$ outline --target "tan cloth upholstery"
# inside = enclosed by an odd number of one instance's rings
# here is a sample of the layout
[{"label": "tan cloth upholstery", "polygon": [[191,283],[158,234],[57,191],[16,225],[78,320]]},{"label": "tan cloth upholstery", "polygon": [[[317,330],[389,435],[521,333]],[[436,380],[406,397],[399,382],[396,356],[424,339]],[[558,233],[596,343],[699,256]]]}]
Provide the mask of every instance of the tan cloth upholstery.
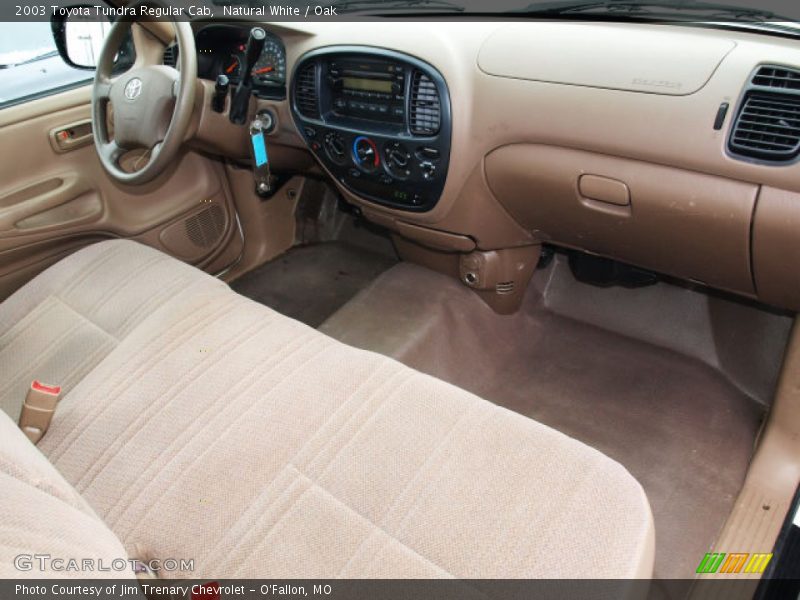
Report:
[{"label": "tan cloth upholstery", "polygon": [[[0,411],[0,488],[2,495],[0,506],[0,578],[133,577],[132,570],[113,570],[126,566],[127,555],[121,543],[99,518],[79,494],[66,481],[8,417]],[[74,571],[67,561],[72,559],[78,561],[91,560],[93,566],[92,570]],[[36,555],[51,557],[43,563],[32,557]]]},{"label": "tan cloth upholstery", "polygon": [[[40,448],[132,553],[134,547],[156,558],[195,559],[195,572],[170,572],[169,577],[647,577],[653,572],[653,524],[644,491],[623,467],[596,451],[553,430],[374,353],[354,349],[219,286],[198,285],[192,292],[163,302],[118,337],[119,343],[64,397]],[[72,268],[98,260],[96,249],[72,256]],[[114,242],[124,255],[148,254],[131,243]],[[186,267],[166,258],[165,269],[181,274]],[[92,276],[81,277],[87,291],[93,287]],[[36,285],[46,288],[47,272]]]},{"label": "tan cloth upholstery", "polygon": [[202,272],[143,245],[119,241],[110,241],[91,246],[61,261],[34,279],[4,302],[0,311],[0,408],[16,420],[32,379],[60,386],[67,392],[154,310],[164,303],[205,287],[227,287],[220,282]]}]

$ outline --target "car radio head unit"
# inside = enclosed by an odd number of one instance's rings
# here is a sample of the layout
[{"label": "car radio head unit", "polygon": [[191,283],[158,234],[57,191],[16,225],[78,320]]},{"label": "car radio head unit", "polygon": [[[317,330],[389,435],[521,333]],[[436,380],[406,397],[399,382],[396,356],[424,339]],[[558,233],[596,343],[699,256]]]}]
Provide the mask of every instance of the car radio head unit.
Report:
[{"label": "car radio head unit", "polygon": [[327,76],[331,91],[332,109],[338,115],[385,122],[402,123],[405,113],[405,100],[407,69],[400,63],[395,61],[374,59],[370,60],[349,58],[337,59],[333,58],[323,64],[323,71],[327,71]]}]

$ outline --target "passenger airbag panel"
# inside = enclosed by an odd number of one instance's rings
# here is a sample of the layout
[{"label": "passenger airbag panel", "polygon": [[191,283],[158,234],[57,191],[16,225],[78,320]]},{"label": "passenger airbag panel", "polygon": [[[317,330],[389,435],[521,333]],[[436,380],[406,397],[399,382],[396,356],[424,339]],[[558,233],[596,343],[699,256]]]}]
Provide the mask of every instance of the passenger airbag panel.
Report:
[{"label": "passenger airbag panel", "polygon": [[693,94],[704,87],[727,54],[736,46],[734,42],[702,33],[668,27],[649,30],[624,24],[578,23],[525,23],[507,24],[490,36],[480,50],[478,64],[485,73],[508,78],[678,96]]}]

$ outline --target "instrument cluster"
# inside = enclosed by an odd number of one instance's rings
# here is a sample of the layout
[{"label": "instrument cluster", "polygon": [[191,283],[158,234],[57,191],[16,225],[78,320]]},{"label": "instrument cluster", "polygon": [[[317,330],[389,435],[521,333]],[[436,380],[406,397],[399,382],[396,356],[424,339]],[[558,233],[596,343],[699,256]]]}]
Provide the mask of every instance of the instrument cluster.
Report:
[{"label": "instrument cluster", "polygon": [[[198,54],[198,77],[214,81],[221,74],[226,75],[232,84],[237,84],[240,78],[250,28],[236,25],[210,25],[197,32],[196,43]],[[286,97],[286,51],[282,40],[274,34],[267,32],[267,37],[261,55],[252,70],[254,93],[261,98],[282,99]]]}]

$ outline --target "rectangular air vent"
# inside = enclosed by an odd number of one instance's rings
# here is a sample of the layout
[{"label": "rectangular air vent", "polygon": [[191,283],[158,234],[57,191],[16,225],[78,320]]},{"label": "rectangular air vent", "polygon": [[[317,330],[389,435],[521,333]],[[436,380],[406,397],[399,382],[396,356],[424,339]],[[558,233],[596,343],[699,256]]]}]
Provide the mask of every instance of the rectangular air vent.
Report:
[{"label": "rectangular air vent", "polygon": [[305,117],[316,119],[320,118],[320,114],[317,87],[317,74],[316,63],[310,63],[299,70],[296,74],[294,83],[295,101],[298,112]]},{"label": "rectangular air vent", "polygon": [[163,64],[174,68],[177,66],[178,52],[178,48],[176,44],[172,44],[165,49],[163,55]]},{"label": "rectangular air vent", "polygon": [[800,71],[790,69],[781,67],[767,65],[760,67],[753,77],[751,82],[753,86],[772,88],[797,90],[800,91]]},{"label": "rectangular air vent", "polygon": [[441,104],[439,95],[434,81],[423,72],[415,69],[412,79],[410,97],[410,116],[409,120],[411,132],[416,135],[435,135],[439,131],[441,124]]},{"label": "rectangular air vent", "polygon": [[746,95],[733,127],[729,143],[730,150],[736,154],[769,161],[780,162],[795,159],[800,153],[800,95],[795,94],[765,93],[751,90]]}]

